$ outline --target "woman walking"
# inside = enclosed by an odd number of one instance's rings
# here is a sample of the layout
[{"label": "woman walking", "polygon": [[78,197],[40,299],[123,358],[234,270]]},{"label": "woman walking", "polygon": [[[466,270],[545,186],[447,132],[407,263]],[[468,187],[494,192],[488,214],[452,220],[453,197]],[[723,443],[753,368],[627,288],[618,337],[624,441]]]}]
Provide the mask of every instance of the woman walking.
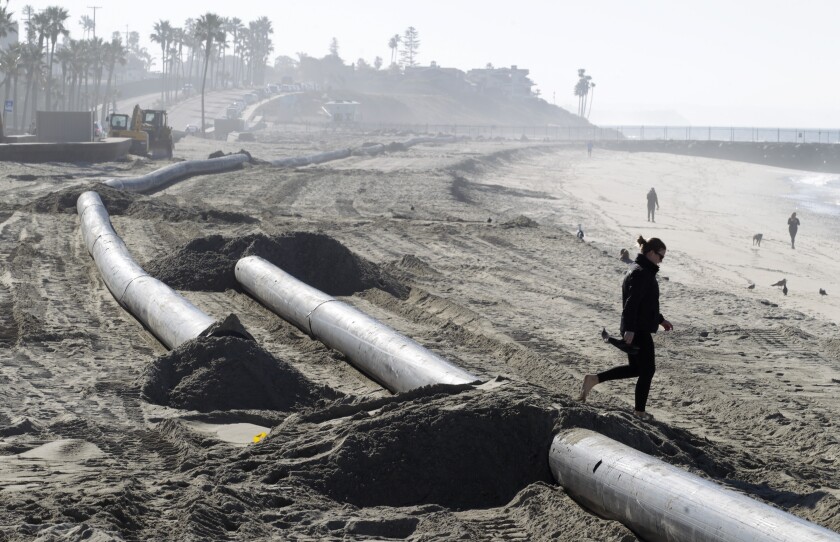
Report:
[{"label": "woman walking", "polygon": [[796,212],[793,212],[791,216],[788,220],[788,226],[791,239],[791,245],[792,249],[795,249],[795,237],[797,233],[800,222],[796,215]]},{"label": "woman walking", "polygon": [[646,405],[655,369],[655,350],[652,336],[660,325],[667,331],[674,328],[662,315],[659,308],[659,288],[656,275],[667,251],[665,244],[658,238],[647,240],[640,236],[638,240],[641,251],[625,277],[622,286],[622,298],[623,306],[620,329],[624,342],[632,348],[628,351],[628,364],[615,367],[604,372],[585,375],[579,400],[585,401],[590,391],[596,385],[606,381],[638,377],[635,392],[635,415],[643,419],[653,419],[646,411]]}]

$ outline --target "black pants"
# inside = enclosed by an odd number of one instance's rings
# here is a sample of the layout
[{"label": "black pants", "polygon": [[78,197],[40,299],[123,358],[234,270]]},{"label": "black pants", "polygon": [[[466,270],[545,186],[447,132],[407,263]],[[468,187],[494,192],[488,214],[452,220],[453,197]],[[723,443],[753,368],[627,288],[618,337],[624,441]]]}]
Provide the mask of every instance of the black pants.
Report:
[{"label": "black pants", "polygon": [[648,221],[654,221],[655,210],[655,206],[648,205],[647,217]]},{"label": "black pants", "polygon": [[636,332],[632,344],[640,347],[637,354],[628,354],[629,365],[618,366],[598,374],[599,383],[614,380],[638,377],[635,390],[635,411],[644,412],[655,370],[655,349],[651,333],[643,332]]}]

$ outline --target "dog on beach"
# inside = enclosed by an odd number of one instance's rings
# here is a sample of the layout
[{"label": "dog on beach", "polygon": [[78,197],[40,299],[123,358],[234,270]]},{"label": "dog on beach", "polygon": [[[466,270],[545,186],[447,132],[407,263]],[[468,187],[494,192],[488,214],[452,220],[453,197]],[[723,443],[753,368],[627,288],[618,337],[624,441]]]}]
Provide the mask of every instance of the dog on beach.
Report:
[{"label": "dog on beach", "polygon": [[753,244],[754,246],[758,246],[760,247],[763,236],[763,234],[762,233],[758,233],[753,236]]}]

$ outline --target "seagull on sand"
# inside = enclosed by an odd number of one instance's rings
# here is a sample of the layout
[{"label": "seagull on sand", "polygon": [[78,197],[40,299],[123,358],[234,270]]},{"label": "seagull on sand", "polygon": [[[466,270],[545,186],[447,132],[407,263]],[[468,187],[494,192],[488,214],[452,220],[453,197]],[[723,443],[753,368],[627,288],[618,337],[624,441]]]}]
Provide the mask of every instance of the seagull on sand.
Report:
[{"label": "seagull on sand", "polygon": [[782,291],[785,296],[788,294],[788,288],[784,284],[783,287]]},{"label": "seagull on sand", "polygon": [[827,292],[822,288],[819,289],[819,294],[824,296],[827,295]]},{"label": "seagull on sand", "polygon": [[786,285],[786,278],[785,278],[771,285],[772,286],[780,286],[785,287]]},{"label": "seagull on sand", "polygon": [[582,229],[582,228],[581,224],[578,224],[578,230],[576,234],[577,238],[581,240],[583,240],[585,235]]}]

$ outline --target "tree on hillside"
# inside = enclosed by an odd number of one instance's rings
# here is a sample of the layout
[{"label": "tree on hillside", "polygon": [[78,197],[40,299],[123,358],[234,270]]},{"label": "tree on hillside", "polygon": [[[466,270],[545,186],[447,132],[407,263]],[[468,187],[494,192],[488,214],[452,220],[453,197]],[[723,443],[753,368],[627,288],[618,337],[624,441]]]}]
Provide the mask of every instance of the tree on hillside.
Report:
[{"label": "tree on hillside", "polygon": [[222,19],[218,15],[208,12],[200,17],[196,23],[195,30],[196,37],[202,42],[204,51],[204,63],[201,90],[201,126],[202,134],[205,134],[205,92],[207,73],[212,49],[214,42],[224,38],[222,31]]},{"label": "tree on hillside", "polygon": [[373,65],[376,70],[380,70],[383,65],[383,60],[380,56],[376,56],[374,61],[374,65]]},{"label": "tree on hillside", "polygon": [[586,117],[588,119],[591,113],[592,103],[594,100],[594,92],[595,86],[596,86],[594,82],[590,82],[590,86],[591,94],[588,98],[589,105]]},{"label": "tree on hillside", "polygon": [[401,52],[401,59],[404,66],[412,67],[417,65],[416,59],[420,43],[418,31],[412,26],[407,28],[402,38],[403,48]]},{"label": "tree on hillside", "polygon": [[402,40],[401,36],[398,34],[396,34],[389,39],[388,45],[391,50],[391,65],[395,64],[398,47]]},{"label": "tree on hillside", "polygon": [[338,43],[337,38],[333,37],[330,42],[329,49],[329,51],[330,55],[339,58],[339,47]]},{"label": "tree on hillside", "polygon": [[578,75],[579,79],[574,88],[574,95],[578,97],[578,114],[580,117],[584,117],[586,112],[586,102],[590,87],[591,87],[591,81],[592,77],[586,74],[584,69],[578,69]]}]

